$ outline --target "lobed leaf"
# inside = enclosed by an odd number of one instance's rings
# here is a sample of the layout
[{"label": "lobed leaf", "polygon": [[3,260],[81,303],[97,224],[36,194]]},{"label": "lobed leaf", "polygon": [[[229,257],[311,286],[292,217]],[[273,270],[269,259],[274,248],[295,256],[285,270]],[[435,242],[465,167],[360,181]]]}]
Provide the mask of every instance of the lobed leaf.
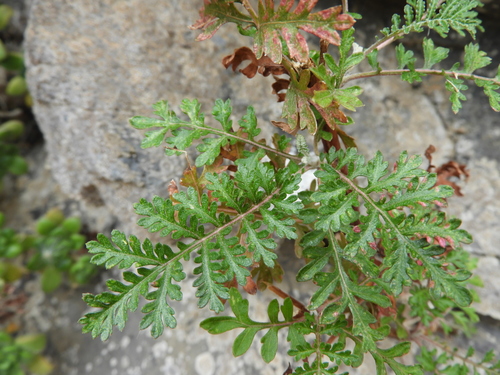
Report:
[{"label": "lobed leaf", "polygon": [[282,42],[286,44],[291,58],[297,61],[307,62],[309,58],[309,50],[305,38],[300,34],[299,30],[315,35],[335,45],[340,44],[340,38],[336,30],[344,30],[352,27],[355,21],[350,15],[341,13],[341,6],[332,7],[315,13],[310,13],[318,0],[301,0],[293,11],[294,0],[281,1],[276,9],[273,2],[259,2],[259,9],[257,13],[247,2],[249,15],[240,12],[233,3],[222,0],[207,0],[204,7],[200,11],[200,19],[190,28],[203,30],[196,40],[205,40],[212,37],[223,24],[233,22],[237,24],[241,33],[245,35],[251,35],[254,39],[254,48],[257,59],[265,55],[269,56],[274,63],[280,63],[284,54]]}]

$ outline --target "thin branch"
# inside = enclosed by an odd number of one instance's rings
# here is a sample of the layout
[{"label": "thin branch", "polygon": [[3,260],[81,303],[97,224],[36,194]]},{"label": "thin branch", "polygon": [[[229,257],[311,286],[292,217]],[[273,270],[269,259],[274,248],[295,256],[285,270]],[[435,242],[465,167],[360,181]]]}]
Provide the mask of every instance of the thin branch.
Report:
[{"label": "thin branch", "polygon": [[475,80],[488,81],[500,86],[500,82],[494,78],[485,77],[472,74],[468,73],[463,73],[452,71],[439,70],[429,69],[416,69],[412,70],[408,69],[394,69],[392,70],[371,71],[353,74],[344,77],[342,84],[343,85],[349,82],[357,79],[374,77],[379,76],[384,76],[401,75],[407,72],[416,72],[422,74],[429,75],[433,75],[463,79]]},{"label": "thin branch", "polygon": [[194,242],[188,247],[178,253],[165,264],[166,265],[176,261],[180,260],[189,254],[200,246],[200,245],[209,240],[226,229],[232,226],[249,215],[260,209],[264,205],[270,201],[275,195],[279,193],[281,188],[277,188],[268,196],[261,202],[251,208],[247,211],[237,216],[233,219],[227,223],[220,227],[216,229],[207,235]]},{"label": "thin branch", "polygon": [[202,131],[208,131],[213,134],[224,136],[246,143],[255,147],[263,149],[267,151],[286,158],[294,161],[298,163],[302,163],[302,158],[299,156],[286,153],[277,150],[271,147],[264,144],[258,142],[252,141],[243,137],[220,130],[215,128],[198,126],[190,123],[182,122],[179,125],[193,128],[198,129]]},{"label": "thin branch", "polygon": [[402,35],[397,34],[399,35],[393,35],[397,33],[395,33],[384,37],[378,40],[373,44],[369,47],[363,51],[363,53],[365,57],[370,54],[370,53],[376,49],[379,50],[392,43],[398,36],[398,38],[402,36]]},{"label": "thin branch", "polygon": [[258,17],[249,1],[250,0],[242,0],[242,2],[241,2],[244,7],[248,12],[253,19],[254,20],[258,20]]},{"label": "thin branch", "polygon": [[489,373],[492,370],[480,363],[474,361],[469,358],[464,357],[456,353],[456,351],[438,342],[427,336],[423,335],[413,336],[412,339],[423,340],[440,349],[457,359],[458,359],[474,367],[481,368]]},{"label": "thin branch", "polygon": [[349,12],[348,0],[342,0],[342,12],[345,13]]}]

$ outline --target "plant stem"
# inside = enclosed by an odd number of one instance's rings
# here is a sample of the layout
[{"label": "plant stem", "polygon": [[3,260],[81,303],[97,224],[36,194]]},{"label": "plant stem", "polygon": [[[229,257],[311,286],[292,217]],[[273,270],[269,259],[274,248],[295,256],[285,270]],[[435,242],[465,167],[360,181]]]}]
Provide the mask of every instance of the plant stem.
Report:
[{"label": "plant stem", "polygon": [[248,12],[250,14],[254,21],[258,20],[258,17],[254,10],[252,6],[249,2],[248,0],[242,0],[242,2],[241,2],[244,7]]},{"label": "plant stem", "polygon": [[348,4],[348,0],[342,0],[342,11],[343,13],[347,13],[349,11],[348,8],[349,10]]},{"label": "plant stem", "polygon": [[261,143],[253,141],[237,135],[225,132],[225,131],[210,127],[211,128],[205,127],[197,126],[193,124],[185,124],[184,122],[183,126],[186,126],[204,131],[208,131],[211,133],[232,138],[237,140],[248,144],[265,150],[278,155],[294,161],[301,164],[302,159],[300,156],[288,154],[277,150],[271,147]]},{"label": "plant stem", "polygon": [[232,220],[203,237],[190,244],[190,246],[176,254],[173,258],[168,261],[163,267],[165,267],[169,264],[180,260],[193,251],[197,249],[200,245],[222,232],[227,228],[232,226],[249,215],[253,213],[259,209],[273,198],[277,194],[280,192],[280,188],[277,188],[268,196],[261,202],[251,208],[247,211],[237,216]]},{"label": "plant stem", "polygon": [[429,75],[434,75],[448,77],[450,76],[454,78],[463,79],[471,79],[484,81],[488,81],[492,82],[500,87],[500,82],[494,78],[490,78],[476,75],[468,73],[463,73],[452,71],[439,70],[429,69],[416,69],[412,70],[408,69],[394,69],[392,70],[371,71],[353,74],[344,77],[342,84],[343,85],[350,81],[363,78],[367,78],[379,76],[383,76],[400,75],[404,73],[414,71],[418,73]]},{"label": "plant stem", "polygon": [[456,351],[455,351],[444,345],[438,342],[427,336],[423,335],[417,335],[419,336],[412,337],[412,339],[423,340],[440,349],[452,356],[476,368],[480,368],[484,370],[488,373],[492,370],[482,364],[475,362],[474,361],[470,359],[457,354]]}]

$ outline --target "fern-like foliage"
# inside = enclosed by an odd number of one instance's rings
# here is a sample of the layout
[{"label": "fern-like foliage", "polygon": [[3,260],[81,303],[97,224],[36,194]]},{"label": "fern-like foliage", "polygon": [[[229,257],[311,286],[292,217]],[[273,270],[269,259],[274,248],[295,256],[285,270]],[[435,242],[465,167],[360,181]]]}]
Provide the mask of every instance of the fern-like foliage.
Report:
[{"label": "fern-like foliage", "polygon": [[[493,78],[489,78],[473,75],[474,72],[491,64],[491,59],[484,52],[480,50],[478,45],[470,43],[465,48],[463,67],[458,63],[454,64],[450,71],[444,71],[440,73],[446,78],[445,87],[450,93],[450,100],[452,104],[452,110],[456,113],[460,110],[462,106],[461,102],[466,100],[466,96],[462,93],[468,89],[465,80],[472,80],[478,87],[482,87],[485,94],[489,99],[490,105],[494,111],[500,111],[500,81],[497,77]],[[401,44],[396,47],[396,55],[398,63],[398,69],[405,70],[401,74],[402,79],[411,83],[421,81],[423,76],[433,72],[429,70],[433,65],[442,61],[448,56],[449,50],[442,47],[435,47],[433,42],[429,39],[424,39],[423,45],[424,53],[424,65],[422,69],[416,69],[415,66],[416,59],[412,51],[405,50],[404,46]]]},{"label": "fern-like foliage", "polygon": [[216,158],[220,155],[222,150],[234,150],[236,158],[244,157],[242,150],[245,144],[266,150],[267,152],[292,158],[294,157],[274,149],[255,139],[261,131],[257,126],[257,121],[253,107],[248,107],[247,113],[239,122],[239,129],[234,132],[231,118],[232,108],[230,100],[224,101],[217,99],[211,115],[221,124],[222,129],[209,126],[205,123],[205,114],[200,112],[201,106],[197,100],[183,100],[179,109],[189,117],[189,121],[182,120],[171,110],[167,101],[160,101],[153,105],[155,115],[161,117],[161,119],[142,116],[136,116],[130,119],[130,124],[137,129],[155,129],[146,132],[141,144],[142,148],[158,147],[163,143],[167,144],[166,155],[173,155],[185,150],[200,139],[204,142],[198,145],[197,149],[200,153],[195,162],[197,167],[213,164]]},{"label": "fern-like foliage", "polygon": [[440,343],[440,350],[436,349],[429,349],[423,345],[421,353],[417,357],[424,370],[438,374],[478,374],[482,373],[488,375],[494,375],[499,373],[500,369],[500,359],[494,355],[493,350],[488,351],[486,354],[478,359],[474,358],[475,353],[475,349],[470,347],[464,355],[457,355],[455,351]]},{"label": "fern-like foliage", "polygon": [[[100,335],[102,340],[106,340],[112,332],[114,326],[123,329],[127,320],[128,311],[134,311],[138,308],[140,295],[151,301],[143,307],[142,312],[146,313],[141,322],[141,328],[152,326],[151,332],[154,337],[158,337],[163,333],[164,325],[173,328],[177,325],[173,310],[167,303],[166,298],[181,300],[180,287],[172,282],[178,282],[186,278],[179,260],[179,256],[173,252],[171,248],[166,245],[160,244],[153,246],[149,240],[145,240],[142,245],[135,236],[131,236],[127,239],[123,233],[115,230],[112,234],[111,241],[101,233],[96,241],[92,241],[87,244],[90,253],[95,254],[92,259],[93,263],[110,267],[117,266],[122,269],[130,268],[134,264],[139,267],[137,273],[128,271],[123,273],[123,277],[126,284],[115,280],[108,280],[107,285],[110,291],[97,295],[85,294],[84,301],[90,306],[101,310],[90,313],[80,320],[84,332],[91,332],[93,338]],[[158,289],[150,293],[150,285]],[[143,266],[156,266],[152,269]]]},{"label": "fern-like foliage", "polygon": [[[391,27],[382,31],[383,37],[365,50],[355,43],[352,14],[342,13],[340,6],[313,13],[317,0],[258,1],[256,10],[248,0],[206,0],[194,29],[202,29],[199,40],[211,38],[224,23],[235,22],[241,33],[254,38],[254,52],[244,47],[225,59],[225,66],[237,67],[244,61],[250,61],[249,69],[242,69],[250,79],[257,73],[275,74],[274,92],[283,103],[282,117],[288,122],[271,122],[289,135],[274,135],[272,147],[257,138],[261,132],[252,106],[235,125],[230,101],[216,100],[212,113],[216,126],[205,118],[198,100],[184,100],[179,108],[184,115],[178,116],[164,100],[153,105],[156,117],[136,116],[129,121],[134,128],[146,131],[142,148],[165,146],[167,156],[182,153],[195,145],[199,155],[180,180],[181,189],[172,181],[168,188],[170,196],[142,199],[134,206],[140,226],[168,241],[172,247],[113,232],[110,239],[103,235],[87,244],[94,263],[123,269],[123,281],[109,280],[109,291],[96,295],[86,294],[84,299],[94,310],[81,319],[84,331],[107,340],[114,327],[123,328],[129,312],[137,309],[143,297],[141,329],[150,328],[154,338],[178,324],[170,301],[183,299],[180,283],[187,278],[182,263],[194,259],[193,283],[200,308],[207,306],[216,313],[221,313],[227,300],[234,316],[215,316],[200,323],[209,333],[220,334],[235,329],[241,330],[232,347],[235,357],[244,354],[261,331],[261,354],[267,364],[276,357],[280,329],[287,332],[288,353],[298,363],[284,374],[336,374],[341,366],[359,367],[367,353],[374,359],[377,375],[386,375],[389,367],[395,374],[419,375],[429,370],[439,374],[462,374],[470,369],[490,375],[500,367],[490,353],[479,363],[471,362],[472,350],[462,357],[422,334],[440,327],[445,334],[457,329],[471,335],[478,316],[470,305],[477,296],[466,288],[479,282],[469,272],[475,267],[467,252],[459,247],[472,241],[470,234],[460,228],[461,220],[448,218],[439,208],[455,192],[451,186],[439,185],[437,176],[420,168],[423,158],[402,153],[392,169],[379,151],[368,162],[355,148],[355,141],[342,128],[354,122],[342,110],[354,111],[362,106],[360,86],[344,86],[350,80],[383,75],[398,75],[407,82],[417,82],[427,75],[443,75],[455,113],[461,106],[468,79],[483,89],[495,111],[500,111],[500,71],[494,79],[474,74],[492,62],[475,44],[466,45],[463,64],[455,64],[448,70],[434,69],[449,56],[449,50],[423,38],[423,65],[418,68],[416,55],[402,44],[395,47],[396,69],[384,69],[376,58],[379,49],[410,33],[432,29],[445,38],[451,30],[474,37],[482,28],[474,8],[480,5],[479,0],[408,0],[402,17],[394,15]],[[295,240],[295,254],[305,262],[296,277],[298,282],[311,282],[310,301],[304,304],[272,284],[284,274],[276,250],[278,237]],[[282,305],[275,299],[268,305],[266,322],[258,322],[249,317],[249,303],[238,291],[239,286],[250,294],[267,287],[283,299]],[[410,341],[425,341],[435,345],[440,351],[423,348],[416,365],[403,364],[398,358],[410,353]],[[300,30],[321,37],[321,51],[311,53]],[[314,171],[315,178],[308,190],[298,192],[301,174]],[[296,133],[305,128],[314,136],[314,156],[304,136]],[[373,71],[351,73],[366,58]],[[328,42],[339,47],[336,57],[325,52]],[[389,348],[379,343],[388,337],[400,340]],[[295,149],[298,155],[290,153],[290,135],[296,136]],[[464,363],[452,363],[453,356]],[[288,79],[276,77],[288,73]]]},{"label": "fern-like foliage", "polygon": [[467,32],[474,38],[477,31],[482,31],[483,29],[477,16],[476,8],[482,6],[481,2],[477,0],[431,0],[427,1],[421,0],[408,0],[404,10],[404,23],[402,24],[401,15],[395,14],[392,18],[392,24],[390,28],[383,29],[382,32],[385,36],[397,38],[412,32],[423,32],[425,28],[433,29],[442,37],[446,37],[451,29],[463,36]]},{"label": "fern-like foliage", "polygon": [[[471,239],[468,233],[458,228],[459,222],[455,220],[447,221],[442,213],[434,217],[429,213],[420,216],[408,215],[404,209],[425,205],[432,205],[453,194],[452,189],[447,186],[435,187],[436,177],[418,168],[423,160],[419,157],[408,157],[406,153],[402,153],[393,171],[388,172],[388,163],[384,161],[380,152],[368,162],[352,148],[345,151],[330,152],[316,175],[322,182],[318,191],[309,196],[316,206],[305,209],[302,216],[305,221],[314,221],[314,231],[303,237],[304,256],[312,260],[298,272],[297,280],[301,281],[314,280],[318,287],[311,300],[309,309],[323,308],[322,322],[331,321],[349,309],[353,320],[353,334],[362,341],[363,350],[376,351],[375,342],[385,337],[384,328],[376,329],[371,326],[377,320],[367,307],[358,303],[360,299],[384,308],[392,304],[385,294],[398,296],[406,285],[411,285],[412,280],[420,280],[423,264],[434,285],[431,292],[435,295],[445,295],[459,305],[468,306],[472,300],[469,291],[458,283],[470,276],[467,272],[449,273],[437,256],[444,253],[446,244],[456,247],[460,242],[469,243]],[[360,285],[351,278],[349,270],[351,266],[357,267],[369,279],[382,279],[377,285]],[[367,185],[361,188],[355,181],[360,177],[367,178]],[[375,261],[383,247],[384,257],[381,266]],[[339,297],[330,302],[332,296],[338,293]]]},{"label": "fern-like foliage", "polygon": [[[247,155],[236,162],[237,170],[234,174],[205,172],[206,189],[210,194],[192,186],[173,194],[171,198],[154,197],[150,202],[142,198],[134,207],[140,218],[137,223],[151,232],[177,241],[178,252],[174,252],[166,244],[153,246],[148,239],[141,245],[133,235],[128,239],[120,232],[113,232],[111,240],[102,235],[88,245],[89,251],[94,254],[92,261],[110,268],[116,266],[123,269],[133,266],[140,267],[136,273],[127,271],[123,273],[126,284],[112,280],[107,284],[110,291],[96,296],[86,294],[85,302],[101,311],[87,314],[81,321],[85,332],[92,332],[93,336],[109,337],[114,325],[122,329],[127,319],[127,312],[137,309],[140,295],[151,301],[141,310],[146,314],[141,323],[141,328],[152,326],[152,335],[158,337],[162,332],[164,326],[175,327],[174,310],[167,304],[167,298],[179,300],[183,297],[180,288],[171,281],[178,282],[185,278],[180,261],[189,257],[192,252],[197,252],[194,284],[200,307],[208,306],[217,313],[225,309],[221,300],[229,298],[229,289],[225,284],[235,279],[238,284],[245,285],[253,262],[263,262],[264,266],[274,268],[277,255],[273,252],[277,245],[272,236],[295,239],[294,218],[303,207],[295,194],[300,180],[299,167],[291,161],[286,167],[276,171],[272,164],[262,162],[265,152],[261,150]],[[131,121],[137,126],[163,125],[161,138],[169,127],[186,124],[166,109],[166,104],[162,102],[156,105],[157,112],[165,121],[139,117]],[[229,106],[218,100],[213,114],[229,132]],[[183,107],[190,117],[192,126],[203,127],[203,116],[199,114],[196,103],[190,102]],[[249,114],[242,120],[240,129],[251,139],[256,135],[253,112],[249,110]],[[244,241],[234,235],[233,228],[243,235]],[[147,133],[145,141],[152,139],[151,133]],[[174,130],[174,138],[179,136]]]},{"label": "fern-like foliage", "polygon": [[[278,348],[278,330],[286,328],[293,323],[293,305],[290,298],[285,299],[281,307],[276,299],[270,302],[267,310],[269,319],[269,322],[256,322],[249,317],[249,305],[248,300],[243,299],[237,289],[233,288],[229,291],[230,296],[229,299],[230,305],[235,317],[223,316],[219,316],[206,319],[201,323],[201,327],[212,334],[220,334],[235,329],[244,329],[237,337],[234,342],[232,351],[235,356],[243,355],[250,347],[258,331],[267,330],[267,332],[261,339],[262,347],[261,353],[264,360],[268,363],[274,359]],[[281,311],[284,321],[282,321],[278,318]]]}]

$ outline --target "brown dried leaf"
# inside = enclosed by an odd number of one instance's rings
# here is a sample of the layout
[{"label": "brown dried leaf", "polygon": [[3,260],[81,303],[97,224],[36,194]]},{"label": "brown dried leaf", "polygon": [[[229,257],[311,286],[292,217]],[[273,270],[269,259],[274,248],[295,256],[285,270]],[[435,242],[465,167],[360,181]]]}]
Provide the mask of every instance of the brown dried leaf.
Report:
[{"label": "brown dried leaf", "polygon": [[429,145],[425,152],[425,156],[429,163],[427,170],[429,172],[434,168],[436,167],[432,165],[432,152],[433,154],[436,150],[435,146],[431,145]]},{"label": "brown dried leaf", "polygon": [[454,182],[450,180],[451,177],[455,177],[460,179],[463,177],[467,180],[469,176],[469,173],[466,169],[466,165],[458,163],[454,161],[449,161],[436,169],[437,179],[436,185],[447,185],[452,187],[455,191],[455,195],[459,196],[463,196],[460,187]]},{"label": "brown dried leaf", "polygon": [[293,370],[290,363],[289,364],[287,370],[282,374],[285,375],[291,375],[293,372]]},{"label": "brown dried leaf", "polygon": [[168,185],[168,187],[167,189],[170,196],[172,196],[174,194],[179,192],[178,186],[177,185],[175,181],[175,180],[172,179]]},{"label": "brown dried leaf", "polygon": [[246,281],[247,279],[247,283],[243,286],[243,288],[247,293],[251,295],[255,295],[256,294],[258,289],[257,286],[257,285],[251,276],[247,276]]},{"label": "brown dried leaf", "polygon": [[280,92],[286,90],[287,90],[290,84],[290,80],[286,79],[277,79],[272,85],[273,91],[272,93],[277,95],[278,97],[278,102],[282,102],[285,101],[286,97],[286,93]]},{"label": "brown dried leaf", "polygon": [[297,126],[295,129],[291,129],[290,125],[288,123],[277,121],[271,121],[272,124],[277,127],[289,134],[296,135],[297,131],[298,133],[299,128]]},{"label": "brown dried leaf", "polygon": [[269,57],[263,56],[259,59],[257,59],[253,51],[247,47],[242,47],[235,50],[233,54],[226,56],[222,59],[222,63],[226,69],[231,65],[233,72],[245,61],[251,61],[245,68],[238,70],[243,74],[249,78],[253,78],[258,73],[264,76],[286,74],[286,70],[282,65],[274,63]]},{"label": "brown dried leaf", "polygon": [[425,152],[425,156],[429,162],[429,165],[426,171],[436,173],[437,177],[436,185],[446,185],[450,186],[454,189],[455,195],[459,196],[463,196],[460,187],[454,182],[449,179],[453,177],[460,179],[463,177],[466,181],[469,177],[469,173],[466,168],[466,165],[457,163],[457,162],[452,160],[444,164],[437,168],[432,164],[432,155],[436,150],[435,146],[429,145]]}]

